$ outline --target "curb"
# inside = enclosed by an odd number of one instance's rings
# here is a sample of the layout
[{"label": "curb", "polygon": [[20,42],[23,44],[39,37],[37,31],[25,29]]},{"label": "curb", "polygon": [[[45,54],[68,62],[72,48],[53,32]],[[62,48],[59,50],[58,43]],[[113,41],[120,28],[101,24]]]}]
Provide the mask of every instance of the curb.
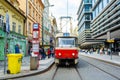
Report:
[{"label": "curb", "polygon": [[0,80],[13,79],[23,77],[34,75],[43,73],[47,71],[51,68],[54,63],[54,61],[53,61],[48,65],[50,66],[48,66],[44,69],[33,71],[35,70],[28,72],[30,73],[26,73],[14,75],[8,75],[10,76],[6,75],[4,77],[0,77]]},{"label": "curb", "polygon": [[119,66],[120,68],[120,64],[116,62],[113,62],[109,60],[106,60],[94,57],[81,54],[79,54],[86,57],[91,58],[104,62],[117,66]]}]

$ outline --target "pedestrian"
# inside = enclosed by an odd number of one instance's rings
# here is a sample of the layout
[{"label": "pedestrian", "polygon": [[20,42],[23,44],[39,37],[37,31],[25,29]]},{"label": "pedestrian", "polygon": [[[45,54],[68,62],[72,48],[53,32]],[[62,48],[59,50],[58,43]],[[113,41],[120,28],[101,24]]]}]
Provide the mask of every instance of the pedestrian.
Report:
[{"label": "pedestrian", "polygon": [[51,45],[50,50],[51,57],[54,57],[54,47],[52,46]]},{"label": "pedestrian", "polygon": [[103,48],[101,48],[100,51],[100,55],[103,54]]},{"label": "pedestrian", "polygon": [[39,52],[41,55],[41,59],[45,59],[46,57],[46,55],[43,47],[40,47]]},{"label": "pedestrian", "polygon": [[15,53],[20,53],[19,45],[17,43],[15,46]]},{"label": "pedestrian", "polygon": [[112,54],[111,53],[111,51],[109,47],[108,49],[108,55]]},{"label": "pedestrian", "polygon": [[29,47],[28,51],[28,55],[31,56],[32,51],[32,47]]},{"label": "pedestrian", "polygon": [[48,57],[49,59],[51,55],[50,51],[50,49],[49,47],[47,51]]},{"label": "pedestrian", "polygon": [[93,53],[93,49],[91,48],[90,50],[90,54],[92,54]]}]

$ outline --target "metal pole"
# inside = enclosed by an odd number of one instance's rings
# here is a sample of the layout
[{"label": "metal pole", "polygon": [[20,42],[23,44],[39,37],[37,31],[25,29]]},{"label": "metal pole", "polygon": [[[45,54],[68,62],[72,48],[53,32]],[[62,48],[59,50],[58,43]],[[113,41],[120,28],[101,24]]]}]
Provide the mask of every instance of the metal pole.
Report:
[{"label": "metal pole", "polygon": [[[43,12],[42,14],[42,48],[44,44],[44,34],[43,36],[44,31],[43,30],[44,30],[43,21]],[[44,10],[43,11],[44,13]]]},{"label": "metal pole", "polygon": [[[113,51],[111,50],[111,61],[112,59],[112,55]],[[113,42],[111,45],[111,49],[114,49],[113,48]]]},{"label": "metal pole", "polygon": [[7,31],[5,34],[5,40],[4,53],[4,74],[6,74],[6,53],[7,47],[6,49],[7,37]]}]

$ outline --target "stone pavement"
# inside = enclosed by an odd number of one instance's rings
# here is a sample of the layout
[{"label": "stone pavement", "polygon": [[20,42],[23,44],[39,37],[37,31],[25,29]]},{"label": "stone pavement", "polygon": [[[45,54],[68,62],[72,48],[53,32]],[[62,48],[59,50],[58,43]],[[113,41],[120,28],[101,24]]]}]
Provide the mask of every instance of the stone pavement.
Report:
[{"label": "stone pavement", "polygon": [[[40,60],[39,63],[39,68],[36,70],[30,70],[30,58],[28,55],[27,57],[23,57],[21,68],[21,72],[16,74],[6,74],[8,73],[4,74],[4,61],[0,61],[0,80],[7,79],[15,78],[19,77],[28,76],[35,74],[44,72],[45,71],[50,68],[50,67],[54,62],[54,58],[48,58],[50,59],[46,58],[45,60]],[[7,67],[6,65],[6,69],[7,71]]]},{"label": "stone pavement", "polygon": [[103,54],[98,54],[94,52],[91,54],[87,53],[87,55],[85,52],[81,52],[78,54],[89,57],[100,60],[106,62],[119,66],[120,66],[120,56],[116,55],[112,55],[111,57],[111,55]]}]

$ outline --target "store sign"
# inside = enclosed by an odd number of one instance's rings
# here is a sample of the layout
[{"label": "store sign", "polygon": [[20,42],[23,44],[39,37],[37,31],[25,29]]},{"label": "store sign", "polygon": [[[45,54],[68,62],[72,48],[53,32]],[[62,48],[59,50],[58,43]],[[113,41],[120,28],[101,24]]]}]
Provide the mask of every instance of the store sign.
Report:
[{"label": "store sign", "polygon": [[108,43],[114,43],[114,40],[110,39],[111,40],[107,40]]}]

